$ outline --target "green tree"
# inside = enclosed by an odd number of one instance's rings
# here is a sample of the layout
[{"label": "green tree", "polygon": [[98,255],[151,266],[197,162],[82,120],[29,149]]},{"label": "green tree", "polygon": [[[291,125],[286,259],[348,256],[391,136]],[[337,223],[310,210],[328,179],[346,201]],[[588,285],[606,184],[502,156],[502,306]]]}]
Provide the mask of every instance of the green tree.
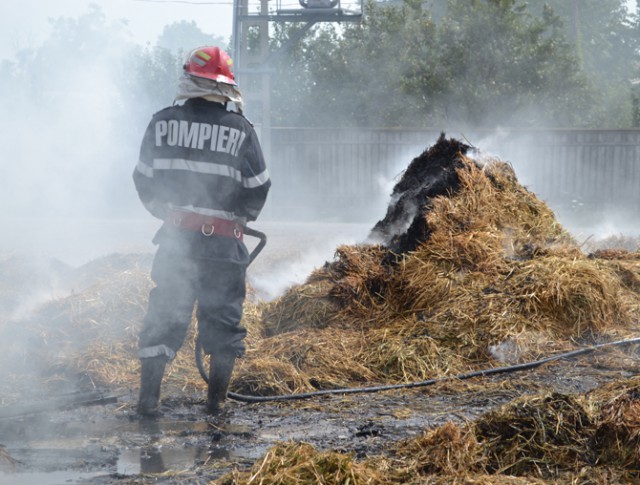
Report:
[{"label": "green tree", "polygon": [[[406,0],[398,4],[368,4],[363,21],[340,30],[332,26],[318,29],[285,58],[275,77],[280,103],[274,114],[275,118],[292,117],[292,109],[299,108],[294,118],[307,125],[398,126],[549,126],[589,126],[596,123],[597,108],[588,83],[561,29],[561,21],[547,8],[540,19],[528,12],[525,5],[515,0],[449,0],[446,6],[435,0],[424,5],[418,0]],[[286,98],[294,88],[295,106],[288,105]],[[430,5],[439,7],[437,19],[431,15]],[[286,78],[294,78],[299,85],[292,88]]]},{"label": "green tree", "polygon": [[189,21],[183,20],[165,26],[156,43],[156,47],[166,49],[172,53],[183,52],[188,52],[192,49],[205,45],[214,45],[223,48],[228,48],[228,43],[222,37],[204,33],[197,25],[194,21]]},{"label": "green tree", "polygon": [[[128,47],[128,34],[125,20],[108,22],[99,6],[90,3],[88,11],[76,18],[62,17],[50,20],[52,32],[43,45],[37,48],[20,50],[15,57],[20,61],[14,63],[11,69],[7,70],[18,88],[14,91],[14,95],[21,91],[40,103],[40,108],[50,108],[57,109],[59,100],[73,90],[77,90],[83,78],[93,77],[94,88],[105,83],[105,76],[109,77],[111,68],[120,61],[123,50]],[[93,89],[86,83],[86,91]]]},{"label": "green tree", "polygon": [[632,96],[632,78],[637,77],[640,45],[640,33],[637,16],[629,12],[626,0],[529,0],[529,10],[540,17],[546,7],[551,9],[561,22],[561,29],[568,41],[575,50],[579,65],[585,72],[597,92],[601,123],[611,127],[619,127],[630,126],[633,115],[630,100]]},{"label": "green tree", "polygon": [[182,71],[184,60],[184,53],[180,51],[173,52],[163,48],[146,46],[146,48],[133,50],[123,62],[122,70],[118,78],[119,89],[125,104],[136,107],[136,112],[146,120],[152,113],[171,104],[175,98],[177,83]]},{"label": "green tree", "polygon": [[[313,55],[326,49],[335,50],[338,44],[338,40],[334,29],[323,26],[314,27],[302,41],[292,45],[289,40],[295,36],[302,27],[298,24],[275,24],[270,40],[272,53],[278,60],[266,66],[271,75],[272,109],[271,117],[273,124],[281,126],[312,126],[320,124],[312,122],[313,114],[307,113],[307,105],[313,97],[314,89],[314,82],[309,66],[313,61]],[[243,90],[251,89],[253,85],[247,85],[241,80]]]},{"label": "green tree", "polygon": [[593,98],[587,82],[561,32],[556,18],[547,10],[541,19],[526,13],[525,5],[515,0],[450,0],[448,13],[438,26],[437,50],[430,56],[424,51],[422,57],[430,59],[419,72],[427,73],[440,70],[445,71],[441,76],[446,82],[435,86],[420,82],[420,77],[413,75],[406,80],[412,91],[422,93],[425,99],[432,98],[435,105],[444,112],[447,120],[457,124],[467,123],[473,126],[584,126],[594,124]]},{"label": "green tree", "polygon": [[[419,3],[397,6],[368,4],[368,13],[361,23],[339,29],[332,24],[317,28],[309,36],[287,55],[283,56],[274,76],[274,98],[278,100],[274,113],[276,122],[283,119],[309,126],[376,126],[401,124],[409,112],[419,115],[412,104],[405,99],[400,82],[409,64],[406,54],[409,45],[420,43],[429,44],[432,27],[429,12],[421,8]],[[413,28],[406,28],[406,22],[412,22]],[[284,29],[280,34],[286,36]]]}]

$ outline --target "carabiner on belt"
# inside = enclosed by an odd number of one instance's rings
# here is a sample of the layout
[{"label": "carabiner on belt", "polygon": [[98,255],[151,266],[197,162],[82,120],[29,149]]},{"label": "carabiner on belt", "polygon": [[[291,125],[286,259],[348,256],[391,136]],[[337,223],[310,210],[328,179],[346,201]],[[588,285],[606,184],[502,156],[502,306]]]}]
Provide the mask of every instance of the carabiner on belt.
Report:
[{"label": "carabiner on belt", "polygon": [[[202,234],[208,237],[214,234],[215,228],[216,227],[212,224],[208,224],[204,223],[206,224],[202,224],[201,230]],[[206,230],[207,226],[211,227],[210,228],[210,231]]]}]

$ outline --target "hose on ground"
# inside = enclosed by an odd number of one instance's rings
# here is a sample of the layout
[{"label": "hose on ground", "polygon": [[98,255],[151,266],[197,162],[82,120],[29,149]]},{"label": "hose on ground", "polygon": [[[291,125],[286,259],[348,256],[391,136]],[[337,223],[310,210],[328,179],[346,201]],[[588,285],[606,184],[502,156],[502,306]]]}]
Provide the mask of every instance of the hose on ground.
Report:
[{"label": "hose on ground", "polygon": [[[620,346],[625,346],[640,343],[640,337],[597,344],[568,352],[554,355],[534,361],[507,366],[490,368],[457,375],[438,378],[409,383],[364,387],[329,389],[295,394],[260,396],[247,395],[230,392],[226,395],[233,400],[248,403],[300,400],[307,399],[319,396],[342,394],[371,393],[390,390],[418,388],[425,387],[448,381],[464,380],[473,378],[532,369],[553,361],[571,358],[592,353],[598,350]],[[196,345],[196,362],[201,375],[207,383],[208,377],[202,362],[202,348],[198,339]]]}]

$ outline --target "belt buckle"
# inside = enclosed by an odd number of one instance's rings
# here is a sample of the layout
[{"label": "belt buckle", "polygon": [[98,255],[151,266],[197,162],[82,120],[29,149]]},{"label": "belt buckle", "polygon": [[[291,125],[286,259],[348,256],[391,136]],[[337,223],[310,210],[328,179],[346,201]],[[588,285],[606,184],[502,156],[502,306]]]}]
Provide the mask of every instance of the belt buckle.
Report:
[{"label": "belt buckle", "polygon": [[236,225],[233,230],[233,233],[236,238],[239,239],[242,237],[242,233],[241,229],[239,229],[237,225]]},{"label": "belt buckle", "polygon": [[[215,230],[215,228],[214,224],[211,224],[203,223],[201,227],[201,230],[202,234],[208,237],[214,234]],[[210,231],[205,228],[208,226],[210,227]]]}]

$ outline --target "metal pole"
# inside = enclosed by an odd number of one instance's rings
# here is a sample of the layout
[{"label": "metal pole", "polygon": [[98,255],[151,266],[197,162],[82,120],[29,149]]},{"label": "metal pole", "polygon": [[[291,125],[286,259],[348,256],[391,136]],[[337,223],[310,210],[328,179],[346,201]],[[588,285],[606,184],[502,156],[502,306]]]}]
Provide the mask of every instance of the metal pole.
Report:
[{"label": "metal pole", "polygon": [[[232,53],[231,55],[236,67],[236,71],[239,71],[240,61],[240,20],[239,16],[240,0],[233,0],[232,35],[232,40],[231,45],[232,49]],[[236,79],[241,73],[237,72],[235,74]]]}]

